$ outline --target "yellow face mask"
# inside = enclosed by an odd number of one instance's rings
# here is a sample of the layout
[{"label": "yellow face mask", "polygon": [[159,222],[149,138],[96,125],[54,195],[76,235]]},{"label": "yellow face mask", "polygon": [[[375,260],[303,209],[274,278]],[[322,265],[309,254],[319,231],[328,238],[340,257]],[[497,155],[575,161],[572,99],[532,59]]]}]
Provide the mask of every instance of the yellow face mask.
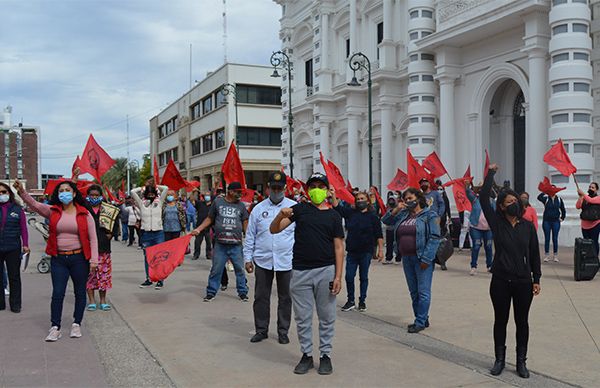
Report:
[{"label": "yellow face mask", "polygon": [[313,188],[308,191],[308,194],[310,198],[312,203],[316,205],[320,205],[326,199],[328,190],[326,189],[317,188]]}]

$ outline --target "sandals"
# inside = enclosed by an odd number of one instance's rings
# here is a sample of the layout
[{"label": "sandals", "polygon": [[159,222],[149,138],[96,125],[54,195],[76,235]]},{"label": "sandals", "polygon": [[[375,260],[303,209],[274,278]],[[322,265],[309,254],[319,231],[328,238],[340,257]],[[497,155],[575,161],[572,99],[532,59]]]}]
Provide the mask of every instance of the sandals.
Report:
[{"label": "sandals", "polygon": [[109,311],[111,310],[111,306],[108,304],[101,304],[100,307],[101,310],[104,311]]},{"label": "sandals", "polygon": [[95,304],[89,304],[87,307],[87,311],[96,311],[97,309],[97,305]]}]

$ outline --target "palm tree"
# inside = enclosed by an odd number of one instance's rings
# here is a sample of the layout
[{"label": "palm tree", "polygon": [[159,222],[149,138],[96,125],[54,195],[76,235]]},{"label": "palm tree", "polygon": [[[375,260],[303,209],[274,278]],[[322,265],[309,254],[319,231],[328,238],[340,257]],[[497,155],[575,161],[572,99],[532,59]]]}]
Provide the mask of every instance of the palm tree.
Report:
[{"label": "palm tree", "polygon": [[[115,159],[116,162],[111,169],[107,171],[105,175],[102,178],[102,183],[113,191],[120,190],[122,182],[127,182],[127,158],[120,157]],[[138,180],[139,174],[138,166],[132,163],[130,165],[130,181],[135,182]],[[127,188],[124,189],[127,191]]]}]

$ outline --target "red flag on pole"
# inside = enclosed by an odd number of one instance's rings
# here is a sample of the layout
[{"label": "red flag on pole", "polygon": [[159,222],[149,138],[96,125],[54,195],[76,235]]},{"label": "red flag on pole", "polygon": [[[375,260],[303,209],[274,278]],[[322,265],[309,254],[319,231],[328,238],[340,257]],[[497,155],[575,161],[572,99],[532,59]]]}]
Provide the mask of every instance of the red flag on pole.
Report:
[{"label": "red flag on pole", "polygon": [[150,280],[154,282],[164,280],[183,262],[185,253],[192,237],[189,233],[188,235],[146,248],[145,247],[146,258],[149,268],[149,274]]},{"label": "red flag on pole", "polygon": [[422,178],[429,179],[429,175],[419,163],[415,160],[410,151],[410,149],[407,149],[407,165],[408,185],[409,187],[418,188],[420,187],[419,182]]},{"label": "red flag on pole", "polygon": [[161,184],[167,186],[171,189],[176,191],[187,186],[187,182],[180,174],[172,159],[170,159],[162,178]]},{"label": "red flag on pole", "polygon": [[442,176],[448,173],[435,151],[426,157],[427,158],[423,161],[422,166],[430,172],[434,179]]},{"label": "red flag on pole", "polygon": [[566,187],[558,187],[552,184],[551,183],[548,177],[544,177],[543,181],[539,183],[538,188],[539,191],[544,193],[550,196],[554,196],[557,193],[561,191],[566,189]]},{"label": "red flag on pole", "polygon": [[64,178],[59,178],[61,179],[52,179],[48,180],[46,186],[44,190],[44,194],[47,195],[51,195],[53,192],[56,186],[63,182],[68,181]]},{"label": "red flag on pole", "polygon": [[80,158],[78,154],[72,166],[72,180],[75,176],[75,170],[80,167]]},{"label": "red flag on pole", "polygon": [[407,174],[402,171],[402,170],[398,168],[395,176],[392,180],[386,187],[390,190],[396,191],[400,191],[405,190],[408,184],[408,178]]},{"label": "red flag on pole", "polygon": [[153,175],[155,183],[155,185],[158,185],[160,181],[158,164],[157,162],[156,155],[154,155],[153,162]]},{"label": "red flag on pole", "polygon": [[350,182],[349,179],[346,183],[346,188],[351,194],[353,190],[353,187]]},{"label": "red flag on pole", "polygon": [[325,172],[331,186],[333,186],[336,192],[336,197],[350,204],[354,204],[354,198],[351,193],[346,189],[343,177],[339,169],[332,161],[327,161],[326,162],[321,152],[320,154],[321,164],[323,165]]},{"label": "red flag on pole", "polygon": [[107,196],[109,200],[109,201],[114,202],[119,202],[118,198],[116,198],[110,189],[105,185],[103,185],[104,189],[106,192]]},{"label": "red flag on pole", "polygon": [[486,160],[485,158],[484,175],[484,180],[487,175],[489,169],[490,161],[489,155],[487,149],[485,151]]},{"label": "red flag on pole", "polygon": [[192,180],[190,181],[186,181],[186,184],[185,188],[186,192],[190,192],[196,189],[199,189],[200,185],[200,182],[196,180]]},{"label": "red flag on pole", "polygon": [[472,181],[471,171],[470,167],[470,163],[464,175],[463,176],[463,180],[468,180]]},{"label": "red flag on pole", "polygon": [[241,182],[242,188],[246,188],[246,183],[245,176],[242,164],[239,157],[237,150],[235,146],[234,141],[232,141],[225,159],[222,166],[221,171],[225,180],[228,184],[232,182]]},{"label": "red flag on pole", "polygon": [[470,212],[472,209],[472,205],[468,198],[466,194],[466,190],[465,183],[463,179],[457,179],[452,181],[452,189],[457,209],[458,212],[462,212],[466,210]]},{"label": "red flag on pole", "polygon": [[387,210],[385,205],[379,193],[377,188],[374,186],[372,186],[371,189],[374,192],[376,201],[380,210],[380,216],[383,216]]},{"label": "red flag on pole", "polygon": [[80,160],[79,165],[81,173],[88,173],[94,177],[99,183],[102,176],[116,163],[101,146],[98,145],[98,144],[91,133],[90,135]]},{"label": "red flag on pole", "polygon": [[569,176],[577,172],[577,168],[573,165],[565,149],[561,139],[559,139],[557,143],[553,146],[550,149],[544,156],[543,160],[548,164],[557,169],[561,174],[565,176]]},{"label": "red flag on pole", "polygon": [[118,192],[119,201],[124,201],[126,197],[125,192],[125,182],[126,181],[122,180],[121,185],[121,187],[119,191]]}]

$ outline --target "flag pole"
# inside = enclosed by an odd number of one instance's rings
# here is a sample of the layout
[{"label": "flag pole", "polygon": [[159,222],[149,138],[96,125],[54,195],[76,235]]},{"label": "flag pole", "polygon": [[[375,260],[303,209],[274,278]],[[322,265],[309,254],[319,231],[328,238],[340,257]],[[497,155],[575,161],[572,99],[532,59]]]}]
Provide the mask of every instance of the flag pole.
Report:
[{"label": "flag pole", "polygon": [[580,188],[577,181],[575,174],[573,173],[572,175],[578,191],[580,190]]}]

